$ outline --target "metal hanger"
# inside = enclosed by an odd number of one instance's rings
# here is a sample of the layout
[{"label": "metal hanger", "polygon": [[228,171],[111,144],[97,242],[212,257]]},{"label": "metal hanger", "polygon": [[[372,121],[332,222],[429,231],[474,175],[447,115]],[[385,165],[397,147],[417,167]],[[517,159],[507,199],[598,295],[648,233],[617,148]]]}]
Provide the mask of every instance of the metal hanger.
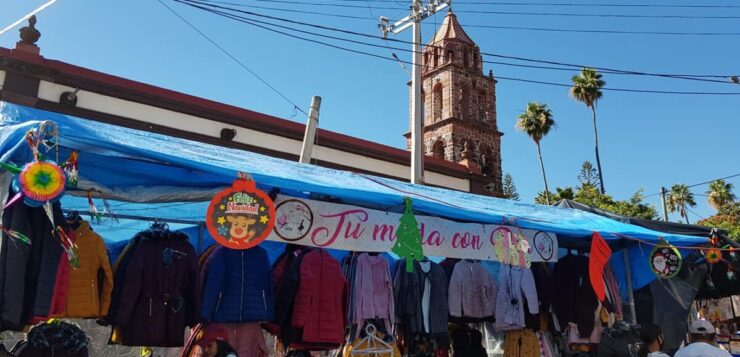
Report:
[{"label": "metal hanger", "polygon": [[[351,356],[367,355],[376,356],[380,354],[389,354],[393,355],[394,351],[393,347],[388,343],[384,341],[376,335],[377,329],[373,324],[367,324],[365,328],[366,337],[352,345]],[[364,344],[363,348],[357,348]]]}]

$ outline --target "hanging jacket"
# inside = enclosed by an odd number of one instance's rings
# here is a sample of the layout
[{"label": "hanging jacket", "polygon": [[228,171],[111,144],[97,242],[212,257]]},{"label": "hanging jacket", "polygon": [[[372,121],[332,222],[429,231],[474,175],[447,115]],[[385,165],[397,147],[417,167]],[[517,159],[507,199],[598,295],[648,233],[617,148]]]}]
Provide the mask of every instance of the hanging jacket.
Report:
[{"label": "hanging jacket", "polygon": [[[105,245],[101,237],[92,230],[88,222],[81,221],[79,226],[75,231],[80,263],[80,268],[70,270],[70,276],[66,307],[63,317],[74,318],[98,318],[106,315],[110,305],[113,286],[113,277],[109,260]],[[102,286],[99,282],[99,275],[103,275]]]},{"label": "hanging jacket", "polygon": [[496,299],[496,288],[493,277],[488,271],[483,268],[479,262],[474,262],[467,260],[462,260],[454,265],[449,285],[449,296],[448,294],[450,316],[478,319],[490,318],[494,315]]},{"label": "hanging jacket", "polygon": [[589,338],[594,329],[595,321],[594,316],[599,303],[591,285],[588,270],[588,258],[584,256],[566,255],[555,265],[552,276],[553,286],[552,303],[560,325],[563,329],[569,323],[577,324],[578,334],[581,338]]},{"label": "hanging jacket", "polygon": [[[446,336],[448,332],[449,311],[448,296],[448,284],[446,274],[439,264],[430,261],[414,262],[414,271],[410,273],[405,271],[405,263],[401,261],[397,264],[394,287],[397,321],[401,321],[405,326],[404,331],[412,338],[417,335],[432,337]],[[425,279],[429,279],[430,288],[429,301],[428,305],[424,303]]]},{"label": "hanging jacket", "polygon": [[496,305],[496,320],[495,325],[497,330],[502,331],[523,329],[525,326],[525,304],[530,313],[535,314],[539,312],[539,303],[533,275],[531,270],[520,266],[513,266],[502,263],[500,271],[498,290]]},{"label": "hanging jacket", "polygon": [[278,306],[292,303],[292,310],[279,310],[277,318],[281,325],[281,341],[285,344],[327,344],[336,348],[344,342],[344,330],[347,313],[348,292],[346,279],[342,276],[340,264],[337,260],[324,250],[318,249],[308,249],[294,259],[291,265],[285,272],[279,289],[277,302]]},{"label": "hanging jacket", "polygon": [[267,254],[264,249],[258,246],[245,250],[235,250],[221,246],[214,249],[205,262],[205,278],[201,311],[202,321],[211,322],[243,322],[266,321],[272,320],[274,315],[274,290],[272,286],[272,274]]},{"label": "hanging jacket", "polygon": [[360,328],[362,328],[364,321],[372,319],[383,319],[386,325],[386,331],[392,331],[391,327],[395,322],[395,311],[393,291],[393,286],[390,277],[388,262],[383,256],[379,255],[372,256],[366,253],[362,253],[357,258],[356,269],[353,290],[353,322]]},{"label": "hanging jacket", "polygon": [[140,240],[135,250],[128,253],[131,257],[121,281],[116,284],[121,286],[120,304],[115,315],[115,323],[120,329],[122,344],[132,346],[171,347],[179,347],[183,345],[184,330],[186,326],[194,326],[198,320],[200,304],[199,287],[200,281],[195,250],[185,234],[164,229],[151,229],[138,234]]},{"label": "hanging jacket", "polygon": [[[121,282],[126,273],[126,269],[137,248],[141,238],[141,235],[137,235],[129,241],[114,261],[112,268],[114,278],[114,282]],[[107,323],[113,325],[120,305],[121,295],[123,290],[121,284],[115,283],[111,295],[111,302],[107,314],[103,320]],[[110,343],[118,344],[121,340],[117,340],[112,335]]]},{"label": "hanging jacket", "polygon": [[[3,231],[0,243],[0,330],[20,330],[33,317],[47,317],[51,310],[53,298],[57,284],[57,272],[63,250],[61,246],[51,233],[54,228],[43,207],[29,207],[21,200],[6,208],[2,214],[2,225],[6,228],[24,234],[33,243],[29,245],[9,236]],[[59,202],[51,205],[55,223],[65,229],[67,229]],[[12,197],[16,194],[9,188],[9,196]]]}]

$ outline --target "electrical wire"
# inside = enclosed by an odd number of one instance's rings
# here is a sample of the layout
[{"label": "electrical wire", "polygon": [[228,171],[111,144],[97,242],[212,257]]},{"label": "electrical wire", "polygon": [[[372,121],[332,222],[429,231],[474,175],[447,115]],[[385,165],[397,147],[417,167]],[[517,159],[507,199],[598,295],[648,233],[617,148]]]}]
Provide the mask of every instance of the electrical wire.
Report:
[{"label": "electrical wire", "polygon": [[[612,18],[660,19],[740,19],[740,16],[728,15],[667,15],[663,14],[659,15],[639,14],[623,14],[585,13],[549,12],[498,11],[482,10],[464,10],[456,9],[455,13],[469,13],[482,14],[505,15],[532,16],[581,17]],[[344,8],[371,8],[370,1],[364,0],[367,6],[324,3],[308,2],[288,0],[249,0],[251,1],[283,4],[312,6],[326,6]],[[265,8],[260,6],[219,0],[210,0],[207,2],[222,4],[255,8]],[[400,10],[406,10],[406,8],[377,7],[377,9]],[[375,17],[371,9],[371,16]],[[456,6],[461,4],[455,1]]]},{"label": "electrical wire", "polygon": [[[710,180],[690,185],[686,187],[691,188],[708,184],[720,180],[725,180],[740,176],[740,173],[736,173],[738,174],[735,174]],[[661,195],[661,192],[657,192],[659,193],[656,193],[644,196],[644,198],[647,198],[656,196]],[[666,193],[674,191],[671,189],[666,191]]]},{"label": "electrical wire", "polygon": [[[241,22],[273,32],[294,38],[357,54],[365,55],[376,58],[395,61],[399,59],[387,57],[373,53],[357,50],[328,43],[321,41],[287,33],[266,26],[271,26],[281,28],[299,33],[306,34],[363,45],[375,47],[387,48],[387,46],[366,43],[359,41],[321,34],[297,29],[253,19],[249,19],[217,10],[211,9],[195,4],[196,1],[190,0],[172,0],[174,1]],[[740,95],[740,92],[714,92],[680,91],[646,90],[622,88],[602,88],[602,90],[609,91],[660,94],[697,95]],[[573,85],[559,83],[531,80],[519,78],[500,76],[496,76],[497,79],[564,87],[570,87]],[[413,63],[406,61],[400,61],[407,64],[413,65]]]},{"label": "electrical wire", "polygon": [[[696,80],[699,78],[719,78],[728,79],[734,75],[681,74],[651,73],[629,70],[624,70],[604,67],[567,63],[555,61],[543,60],[514,56],[493,53],[481,52],[481,55],[500,58],[516,60],[526,62],[546,64],[580,69],[586,67],[592,68],[605,73],[634,75]],[[379,37],[374,35],[320,25],[261,14],[249,11],[225,7],[217,5],[209,4],[210,0],[184,0],[184,3],[195,3],[205,6],[218,8],[224,10],[242,13],[243,14],[265,18],[278,21],[342,33],[376,39]],[[535,66],[531,66],[498,62],[498,63],[490,62],[494,64],[498,64],[531,68],[539,68]],[[389,39],[390,41],[399,43],[412,44],[412,42],[398,39]],[[539,67],[543,69],[568,70],[551,67]],[[431,45],[425,47],[444,49],[442,47]],[[725,83],[734,84],[729,81],[718,81],[718,83]],[[487,60],[483,63],[489,63]]]},{"label": "electrical wire", "polygon": [[162,0],[156,0],[186,24],[223,53],[244,69],[250,73],[286,101],[293,105],[294,109],[308,115],[304,110],[282,93],[251,69],[225,49],[200,30],[190,22],[169,6]]},{"label": "electrical wire", "polygon": [[[673,4],[660,4],[640,3],[634,4],[612,3],[558,3],[536,2],[509,2],[487,1],[474,1],[456,0],[454,5],[471,5],[512,6],[547,6],[570,7],[618,7],[655,8],[683,8],[700,9],[698,8],[714,9],[740,8],[740,5],[695,5]],[[371,3],[392,3],[399,4],[398,0],[369,0]],[[334,0],[336,2],[346,2],[350,3],[357,2],[364,2],[368,0]]]}]

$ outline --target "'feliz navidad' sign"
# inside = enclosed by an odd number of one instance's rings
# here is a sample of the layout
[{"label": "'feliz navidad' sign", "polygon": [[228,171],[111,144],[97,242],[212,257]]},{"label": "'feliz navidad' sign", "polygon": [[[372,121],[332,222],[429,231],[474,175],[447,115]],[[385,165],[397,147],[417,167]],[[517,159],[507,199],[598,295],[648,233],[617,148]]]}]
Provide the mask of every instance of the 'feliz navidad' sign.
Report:
[{"label": "'feliz navidad' sign", "polygon": [[257,245],[266,239],[273,229],[275,221],[275,207],[269,196],[264,192],[257,189],[254,181],[248,179],[243,174],[233,182],[232,187],[225,189],[214,196],[209,205],[207,212],[206,222],[209,232],[218,243],[232,249],[247,249]]}]

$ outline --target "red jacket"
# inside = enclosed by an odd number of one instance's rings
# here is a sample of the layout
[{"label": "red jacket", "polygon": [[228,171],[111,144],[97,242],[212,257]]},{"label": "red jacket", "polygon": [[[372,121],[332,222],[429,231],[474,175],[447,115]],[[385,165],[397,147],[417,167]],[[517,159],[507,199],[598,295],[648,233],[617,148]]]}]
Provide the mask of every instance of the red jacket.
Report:
[{"label": "red jacket", "polygon": [[313,250],[305,254],[300,267],[300,284],[296,293],[294,309],[291,323],[294,328],[303,328],[303,342],[310,343],[336,343],[341,344],[344,340],[344,329],[347,318],[347,310],[348,294],[347,283],[342,273],[339,262],[324,250]]},{"label": "red jacket", "polygon": [[347,319],[348,287],[346,280],[342,274],[339,262],[324,250],[311,248],[304,251],[294,259],[290,266],[286,269],[277,293],[276,306],[276,320],[280,327],[280,339],[284,346],[309,346],[315,350],[337,348],[344,340],[344,330]]}]

